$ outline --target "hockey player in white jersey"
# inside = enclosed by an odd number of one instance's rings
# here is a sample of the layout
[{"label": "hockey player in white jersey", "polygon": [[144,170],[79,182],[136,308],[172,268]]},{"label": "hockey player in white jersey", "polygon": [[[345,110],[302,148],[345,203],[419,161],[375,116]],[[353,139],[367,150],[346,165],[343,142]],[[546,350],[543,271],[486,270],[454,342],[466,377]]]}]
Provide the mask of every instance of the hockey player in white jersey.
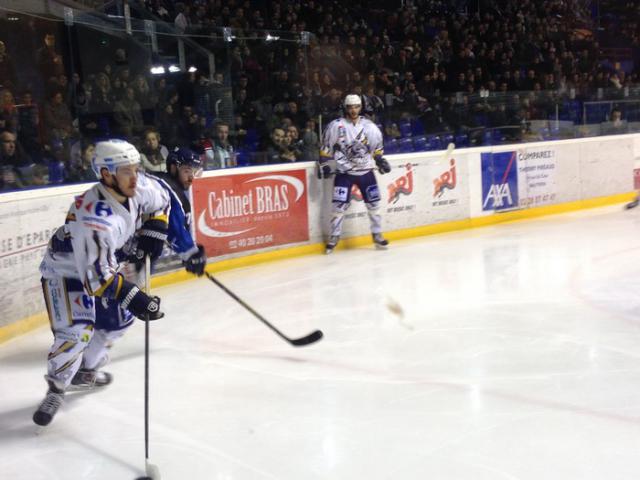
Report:
[{"label": "hockey player in white jersey", "polygon": [[[64,225],[57,230],[50,242],[41,265],[43,291],[54,338],[48,357],[48,371],[45,377],[49,388],[45,398],[32,417],[37,425],[48,425],[60,406],[65,392],[71,384],[109,383],[110,378],[97,370],[105,360],[105,352],[110,342],[120,335],[132,320],[131,314],[143,320],[155,320],[161,318],[160,299],[146,294],[120,271],[120,264],[124,259],[123,247],[130,244],[135,232],[139,230],[134,254],[139,258],[159,256],[167,236],[167,222],[170,202],[166,191],[139,173],[140,155],[133,145],[121,140],[110,140],[97,143],[92,167],[101,182],[76,198],[69,211]],[[123,324],[117,335],[95,334],[96,312],[100,315],[114,318]],[[103,306],[102,299],[111,299]],[[147,220],[142,224],[143,214]]]},{"label": "hockey player in white jersey", "polygon": [[347,95],[344,101],[345,116],[331,122],[325,129],[319,162],[320,172],[323,178],[328,178],[333,173],[328,162],[334,159],[336,164],[334,186],[332,200],[332,214],[329,239],[325,251],[328,255],[333,252],[341,236],[344,215],[350,205],[352,187],[355,183],[362,194],[368,212],[373,240],[377,248],[385,249],[389,243],[382,235],[381,217],[379,210],[381,196],[373,170],[377,167],[381,175],[390,172],[391,167],[383,155],[383,138],[380,129],[371,121],[360,116],[362,105],[360,95]]}]

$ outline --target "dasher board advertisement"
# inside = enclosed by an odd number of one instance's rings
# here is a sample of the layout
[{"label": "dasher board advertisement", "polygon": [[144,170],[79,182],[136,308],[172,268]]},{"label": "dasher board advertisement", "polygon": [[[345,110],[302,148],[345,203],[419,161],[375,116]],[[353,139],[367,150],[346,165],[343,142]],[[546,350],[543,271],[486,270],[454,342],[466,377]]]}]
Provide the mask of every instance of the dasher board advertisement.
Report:
[{"label": "dasher board advertisement", "polygon": [[203,245],[209,257],[220,256],[248,250],[256,250],[281,245],[309,241],[309,234],[306,173],[305,169],[209,177],[198,180],[194,185],[193,195],[197,242]]}]

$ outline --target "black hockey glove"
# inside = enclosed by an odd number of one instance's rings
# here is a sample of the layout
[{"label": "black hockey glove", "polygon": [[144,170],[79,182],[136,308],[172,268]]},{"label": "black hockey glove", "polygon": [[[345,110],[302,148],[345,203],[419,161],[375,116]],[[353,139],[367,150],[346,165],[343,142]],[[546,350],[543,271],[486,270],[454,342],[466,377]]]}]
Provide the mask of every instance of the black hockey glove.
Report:
[{"label": "black hockey glove", "polygon": [[121,307],[127,310],[141,320],[156,320],[163,317],[164,313],[160,311],[160,298],[156,296],[150,296],[145,293],[136,285],[126,280],[120,276],[118,280],[123,282],[118,294],[115,299],[120,303]]},{"label": "black hockey glove", "polygon": [[185,269],[189,272],[194,274],[198,276],[202,276],[207,262],[206,254],[202,245],[197,245],[198,249],[198,252],[194,253],[191,257],[183,262]]},{"label": "black hockey glove", "polygon": [[329,178],[332,174],[331,167],[326,163],[322,164],[319,164],[318,169],[318,178],[321,179],[325,179]]},{"label": "black hockey glove", "polygon": [[144,261],[145,255],[149,256],[152,262],[156,260],[161,254],[167,237],[168,225],[165,221],[158,219],[150,219],[144,223],[138,233],[136,249],[134,253],[134,258],[130,260],[140,269]]},{"label": "black hockey glove", "polygon": [[389,173],[391,171],[391,167],[389,163],[384,157],[380,156],[375,158],[376,166],[377,166],[380,173],[383,174]]}]

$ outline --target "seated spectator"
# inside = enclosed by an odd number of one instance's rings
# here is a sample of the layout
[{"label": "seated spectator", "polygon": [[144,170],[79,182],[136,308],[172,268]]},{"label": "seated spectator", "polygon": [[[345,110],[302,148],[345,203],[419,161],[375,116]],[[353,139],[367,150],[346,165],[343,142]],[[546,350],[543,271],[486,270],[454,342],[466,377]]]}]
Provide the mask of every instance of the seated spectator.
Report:
[{"label": "seated spectator", "polygon": [[303,141],[299,137],[299,131],[297,125],[291,125],[287,127],[286,136],[286,144],[290,153],[287,159],[291,161],[298,161],[302,160],[303,154]]},{"label": "seated spectator", "polygon": [[68,181],[81,183],[88,182],[94,182],[98,180],[92,168],[92,159],[95,153],[95,144],[89,141],[84,140],[76,143],[80,146],[79,151],[79,158],[74,159],[72,154],[71,159],[70,166],[68,170]]},{"label": "seated spectator", "polygon": [[136,75],[132,83],[132,87],[134,91],[134,96],[141,108],[144,123],[150,125],[154,123],[154,110],[157,102],[157,98],[153,93],[150,88],[145,77],[142,75]]},{"label": "seated spectator", "polygon": [[43,124],[45,137],[47,142],[51,142],[55,139],[65,140],[71,137],[74,131],[73,124],[73,119],[70,111],[68,107],[64,102],[62,92],[58,91],[54,91],[50,93],[49,99],[45,104],[43,110]]},{"label": "seated spectator", "polygon": [[34,164],[28,156],[20,148],[17,143],[15,133],[4,129],[0,135],[0,190],[10,190],[22,188],[30,184]]},{"label": "seated spectator", "polygon": [[611,111],[611,115],[609,121],[601,124],[601,133],[604,135],[613,135],[620,134],[628,132],[628,125],[627,121],[622,119],[622,113],[620,109],[615,108]]},{"label": "seated spectator", "polygon": [[43,82],[46,86],[52,78],[57,78],[59,75],[64,74],[64,66],[62,57],[56,50],[56,39],[54,33],[46,33],[43,40],[45,44],[36,52],[36,63],[40,73]]},{"label": "seated spectator", "polygon": [[144,144],[140,152],[141,154],[141,162],[142,166],[146,171],[157,172],[166,172],[166,159],[169,153],[168,148],[160,143],[161,137],[157,130],[151,129],[145,130],[144,139]]},{"label": "seated spectator", "polygon": [[8,89],[2,89],[0,92],[0,130],[8,130],[17,134],[19,127],[19,117],[12,92]]},{"label": "seated spectator", "polygon": [[140,134],[144,129],[143,119],[140,105],[135,98],[135,93],[133,88],[126,88],[126,96],[116,103],[114,107],[114,119],[118,132],[127,137],[131,137]]},{"label": "seated spectator", "polygon": [[320,143],[315,120],[311,119],[307,121],[302,137],[302,161],[318,161],[319,155]]},{"label": "seated spectator", "polygon": [[218,122],[215,127],[215,133],[213,138],[207,139],[202,143],[206,158],[205,169],[209,170],[214,169],[227,168],[236,166],[235,153],[234,147],[230,144],[229,137],[229,125],[223,122]]},{"label": "seated spectator", "polygon": [[272,129],[269,146],[265,149],[264,158],[264,163],[271,164],[275,164],[291,161],[282,157],[282,153],[286,153],[285,139],[286,133],[281,127],[276,127]]},{"label": "seated spectator", "polygon": [[37,104],[33,100],[32,92],[27,90],[23,93],[21,103],[17,105],[19,126],[19,142],[31,156],[38,154],[42,150],[39,141],[40,134],[39,129],[39,109]]},{"label": "seated spectator", "polygon": [[65,147],[64,143],[59,139],[54,139],[51,143],[49,150],[45,155],[45,161],[48,166],[48,174],[49,184],[55,185],[70,182],[70,175],[71,167]]},{"label": "seated spectator", "polygon": [[9,89],[13,89],[17,86],[16,79],[16,74],[15,67],[13,61],[6,51],[6,47],[4,42],[0,41],[0,86]]}]

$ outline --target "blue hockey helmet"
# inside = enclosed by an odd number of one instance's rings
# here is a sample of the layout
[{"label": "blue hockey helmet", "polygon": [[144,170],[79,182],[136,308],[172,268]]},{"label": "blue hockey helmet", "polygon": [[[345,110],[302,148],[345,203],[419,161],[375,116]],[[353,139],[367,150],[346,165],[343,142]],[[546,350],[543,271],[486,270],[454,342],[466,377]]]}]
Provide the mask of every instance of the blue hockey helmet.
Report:
[{"label": "blue hockey helmet", "polygon": [[166,160],[166,167],[168,172],[170,172],[170,166],[174,164],[177,168],[185,166],[192,167],[197,172],[202,171],[202,163],[200,155],[191,149],[186,147],[180,147],[171,152],[170,152]]}]

